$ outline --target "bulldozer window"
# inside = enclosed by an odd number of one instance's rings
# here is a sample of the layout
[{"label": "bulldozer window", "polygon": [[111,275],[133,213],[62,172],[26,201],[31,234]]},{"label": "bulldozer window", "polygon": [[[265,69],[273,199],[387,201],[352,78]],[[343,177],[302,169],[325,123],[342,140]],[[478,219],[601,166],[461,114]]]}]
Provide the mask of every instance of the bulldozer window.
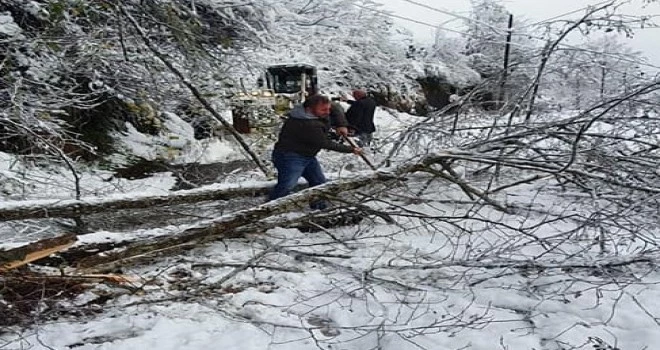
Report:
[{"label": "bulldozer window", "polygon": [[279,93],[296,93],[301,91],[301,84],[300,77],[296,76],[286,75],[274,75],[274,81],[275,91]]}]

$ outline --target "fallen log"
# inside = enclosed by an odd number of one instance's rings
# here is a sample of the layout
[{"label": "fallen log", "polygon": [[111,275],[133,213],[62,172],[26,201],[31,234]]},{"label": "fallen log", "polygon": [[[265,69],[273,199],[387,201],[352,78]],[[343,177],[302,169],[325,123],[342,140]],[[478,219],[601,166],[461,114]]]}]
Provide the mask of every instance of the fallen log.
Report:
[{"label": "fallen log", "polygon": [[[309,201],[318,199],[335,197],[340,193],[357,189],[365,186],[377,184],[386,185],[401,183],[403,176],[420,171],[427,171],[430,165],[452,159],[451,155],[442,154],[429,156],[415,163],[410,163],[388,171],[378,171],[351,179],[330,182],[320,186],[307,189],[289,196],[255,207],[227,214],[213,220],[203,220],[177,234],[154,238],[147,241],[135,242],[124,247],[78,260],[74,266],[83,269],[93,269],[87,272],[100,272],[120,270],[123,264],[129,261],[148,260],[160,255],[170,255],[180,251],[192,249],[204,242],[221,238],[232,238],[242,235],[248,230],[254,230],[254,225],[267,218],[297,209]],[[482,193],[481,198],[485,203],[496,207],[505,208]],[[443,178],[460,186],[456,179],[448,176]]]},{"label": "fallen log", "polygon": [[267,182],[259,183],[252,187],[238,186],[210,186],[189,190],[177,191],[161,195],[146,195],[126,194],[118,198],[100,198],[96,197],[77,200],[46,200],[10,203],[4,203],[0,210],[0,221],[61,217],[72,217],[114,210],[133,209],[198,202],[213,200],[226,200],[238,197],[245,197],[250,196],[255,197],[265,195],[269,192],[273,185],[272,180]]},{"label": "fallen log", "polygon": [[[126,241],[111,243],[103,243],[98,246],[82,246],[58,255],[58,259],[46,259],[46,265],[59,265],[63,262],[75,267],[88,269],[95,268],[88,272],[103,272],[120,270],[124,261],[148,261],[159,255],[171,255],[178,251],[192,249],[206,240],[214,240],[218,238],[234,238],[249,233],[258,233],[273,227],[291,227],[305,231],[324,230],[324,226],[337,224],[337,218],[316,219],[312,220],[308,217],[268,221],[267,218],[297,209],[310,200],[322,198],[337,198],[338,194],[365,186],[379,184],[388,186],[392,184],[402,184],[403,176],[420,171],[428,171],[430,165],[442,162],[453,157],[443,154],[429,156],[415,163],[411,163],[386,171],[378,171],[351,179],[332,182],[310,189],[255,207],[227,214],[215,219],[201,221],[178,233],[139,241]],[[362,214],[341,219],[339,225],[343,219],[346,225],[369,216],[379,216],[388,222],[392,219],[373,211],[365,211],[368,207],[363,208],[355,204]],[[488,204],[503,208],[481,192],[482,200]],[[443,178],[460,186],[461,182],[449,176]]]},{"label": "fallen log", "polygon": [[[215,185],[189,190],[176,191],[162,195],[146,195],[126,194],[120,197],[106,198],[95,197],[78,200],[44,200],[24,202],[20,201],[13,204],[5,202],[0,209],[0,221],[63,217],[75,217],[114,210],[134,209],[218,200],[227,200],[239,197],[256,197],[268,194],[274,184],[272,181],[265,181],[249,187],[237,185]],[[418,163],[394,169],[393,174],[403,174],[427,169],[429,165],[444,161],[456,159],[472,160],[472,158],[466,158],[463,153],[447,152],[443,154],[429,156]],[[485,160],[477,157],[474,161],[481,161]]]},{"label": "fallen log", "polygon": [[129,239],[125,240],[113,242],[92,243],[77,245],[51,256],[36,261],[35,264],[42,266],[56,267],[61,266],[70,266],[75,265],[77,261],[89,258],[108,251],[121,248],[140,241],[140,239]]},{"label": "fallen log", "polygon": [[73,245],[77,239],[75,234],[66,234],[66,235],[45,239],[22,246],[6,250],[0,250],[0,272],[5,272],[49,256],[57,252],[63,251]]},{"label": "fallen log", "polygon": [[[303,232],[316,232],[327,229],[358,224],[361,221],[374,214],[360,210],[352,209],[317,213],[312,213],[298,217],[287,219],[283,221],[261,221],[252,223],[239,227],[231,234],[231,238],[242,237],[246,235],[265,231],[272,228],[279,227],[297,229]],[[81,261],[87,259],[91,259],[99,254],[128,246],[140,242],[146,242],[145,239],[136,238],[113,242],[79,244],[70,248],[60,252],[56,255],[41,259],[37,263],[38,265],[54,267],[66,265],[67,266],[75,266]],[[153,241],[153,238],[148,238],[149,241]]]},{"label": "fallen log", "polygon": [[89,269],[93,267],[93,272],[113,271],[119,269],[124,262],[140,258],[153,257],[160,254],[170,254],[177,251],[191,249],[203,242],[219,238],[228,238],[235,237],[240,234],[239,228],[253,224],[272,216],[288,212],[301,207],[301,203],[334,195],[376,183],[384,183],[399,180],[398,176],[394,173],[376,173],[371,174],[352,179],[330,182],[320,186],[304,190],[289,196],[255,207],[228,214],[212,220],[204,220],[178,234],[171,236],[153,238],[148,241],[136,242],[120,249],[82,259],[76,262],[75,267],[82,269]]}]

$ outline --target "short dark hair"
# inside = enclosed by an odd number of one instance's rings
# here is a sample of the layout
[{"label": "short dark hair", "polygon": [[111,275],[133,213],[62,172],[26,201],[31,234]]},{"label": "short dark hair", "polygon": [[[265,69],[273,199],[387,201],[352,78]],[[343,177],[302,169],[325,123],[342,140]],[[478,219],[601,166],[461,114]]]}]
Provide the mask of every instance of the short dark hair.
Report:
[{"label": "short dark hair", "polygon": [[315,106],[320,105],[329,104],[330,100],[325,96],[321,95],[314,95],[309,97],[304,101],[303,106],[305,108],[311,108]]}]

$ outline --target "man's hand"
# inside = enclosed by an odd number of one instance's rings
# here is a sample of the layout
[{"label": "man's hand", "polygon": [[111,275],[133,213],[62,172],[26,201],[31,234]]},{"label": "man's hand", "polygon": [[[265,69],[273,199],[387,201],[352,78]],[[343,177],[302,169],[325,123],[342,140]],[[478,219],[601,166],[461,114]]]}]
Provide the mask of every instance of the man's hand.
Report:
[{"label": "man's hand", "polygon": [[339,127],[335,128],[336,133],[340,135],[340,136],[344,136],[344,137],[348,136],[348,128],[346,127]]},{"label": "man's hand", "polygon": [[363,153],[363,149],[358,147],[354,147],[353,149],[353,153],[357,155],[361,155]]}]

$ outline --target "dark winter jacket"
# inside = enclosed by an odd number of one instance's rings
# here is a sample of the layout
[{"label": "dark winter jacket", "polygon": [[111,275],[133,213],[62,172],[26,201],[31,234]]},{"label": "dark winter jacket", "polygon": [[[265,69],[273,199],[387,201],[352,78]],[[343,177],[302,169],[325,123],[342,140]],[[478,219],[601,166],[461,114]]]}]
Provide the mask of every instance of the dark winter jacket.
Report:
[{"label": "dark winter jacket", "polygon": [[355,101],[347,101],[351,105],[346,113],[346,118],[349,124],[352,128],[356,129],[357,133],[371,133],[375,132],[374,117],[376,107],[376,103],[371,97],[365,97]]},{"label": "dark winter jacket", "polygon": [[300,105],[295,107],[289,114],[280,132],[278,141],[275,145],[275,151],[285,151],[294,152],[304,156],[314,156],[322,149],[326,149],[346,153],[350,153],[353,151],[352,147],[331,141],[328,136],[328,125],[323,120],[308,113]]},{"label": "dark winter jacket", "polygon": [[349,126],[349,125],[346,119],[344,110],[342,106],[337,102],[332,102],[331,107],[329,119],[330,126],[334,128],[341,127],[345,127]]}]

